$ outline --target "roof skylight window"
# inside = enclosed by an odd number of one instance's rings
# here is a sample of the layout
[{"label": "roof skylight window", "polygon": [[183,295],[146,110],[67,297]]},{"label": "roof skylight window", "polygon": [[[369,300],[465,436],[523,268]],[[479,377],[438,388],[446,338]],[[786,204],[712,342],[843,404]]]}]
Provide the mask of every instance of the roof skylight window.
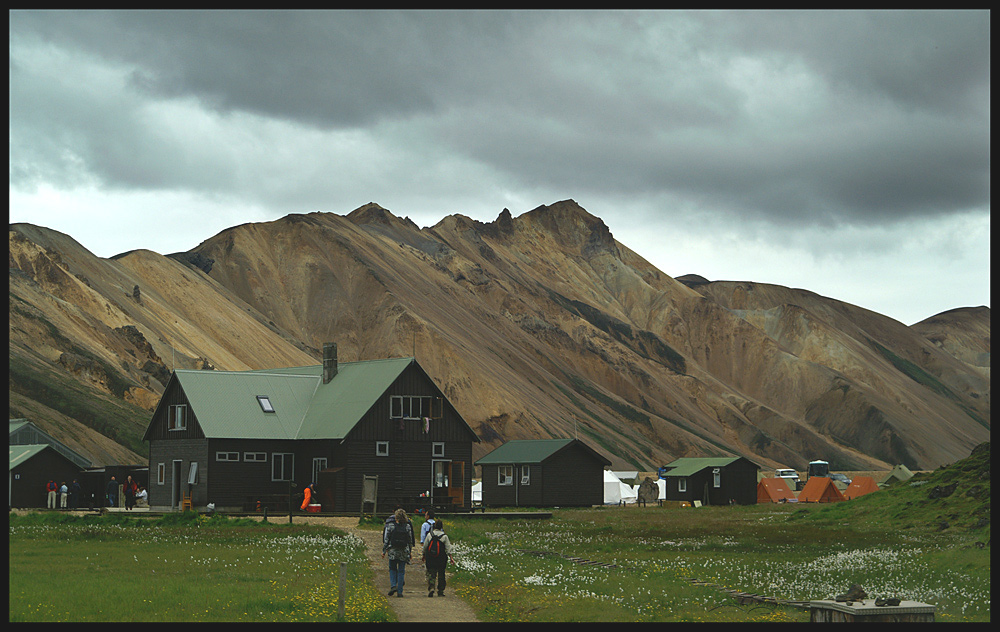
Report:
[{"label": "roof skylight window", "polygon": [[257,396],[258,402],[263,412],[268,413],[274,413],[276,412],[268,396]]}]

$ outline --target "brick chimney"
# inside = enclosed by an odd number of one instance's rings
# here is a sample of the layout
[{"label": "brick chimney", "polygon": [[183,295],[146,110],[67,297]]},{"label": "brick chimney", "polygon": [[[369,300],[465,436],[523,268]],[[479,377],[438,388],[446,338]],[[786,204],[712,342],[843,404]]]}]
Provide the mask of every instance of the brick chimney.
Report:
[{"label": "brick chimney", "polygon": [[337,343],[328,342],[323,344],[323,384],[327,384],[337,375],[338,369]]}]

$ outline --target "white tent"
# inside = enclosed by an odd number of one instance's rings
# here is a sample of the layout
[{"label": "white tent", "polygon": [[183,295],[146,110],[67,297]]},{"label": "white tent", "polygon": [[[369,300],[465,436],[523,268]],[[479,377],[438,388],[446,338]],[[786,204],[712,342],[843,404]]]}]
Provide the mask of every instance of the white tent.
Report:
[{"label": "white tent", "polygon": [[617,477],[614,473],[609,470],[604,470],[604,504],[616,505],[620,503],[622,497],[621,493],[621,489],[624,485]]},{"label": "white tent", "polygon": [[658,494],[658,500],[666,500],[666,480],[662,479],[657,479],[656,482],[659,491]]},{"label": "white tent", "polygon": [[621,489],[620,493],[622,502],[629,504],[633,504],[637,502],[638,492],[638,486],[631,486],[624,483],[620,483]]}]

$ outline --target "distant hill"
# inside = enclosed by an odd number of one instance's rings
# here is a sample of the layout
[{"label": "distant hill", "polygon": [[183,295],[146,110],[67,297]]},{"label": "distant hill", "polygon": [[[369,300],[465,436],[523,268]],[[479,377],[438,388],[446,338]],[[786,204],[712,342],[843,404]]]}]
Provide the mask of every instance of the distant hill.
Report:
[{"label": "distant hill", "polygon": [[914,324],[911,328],[936,346],[975,369],[988,379],[990,366],[990,308],[983,306],[949,310]]},{"label": "distant hill", "polygon": [[165,256],[138,249],[110,259],[97,258],[66,234],[27,224],[10,225],[10,413],[42,425],[72,419],[142,453],[138,440],[172,368],[241,369],[318,364],[323,341],[337,341],[342,361],[414,354],[481,437],[475,458],[509,439],[577,436],[608,456],[616,468],[648,471],[681,456],[741,454],[765,467],[785,466],[803,469],[809,460],[822,457],[838,470],[887,469],[897,463],[928,470],[961,457],[989,437],[989,309],[946,311],[947,323],[928,320],[910,327],[869,310],[802,290],[751,282],[709,281],[695,275],[672,279],[614,239],[604,222],[568,199],[514,217],[505,209],[489,224],[454,214],[425,229],[371,202],[346,215],[311,213],[231,227],[186,252]]}]

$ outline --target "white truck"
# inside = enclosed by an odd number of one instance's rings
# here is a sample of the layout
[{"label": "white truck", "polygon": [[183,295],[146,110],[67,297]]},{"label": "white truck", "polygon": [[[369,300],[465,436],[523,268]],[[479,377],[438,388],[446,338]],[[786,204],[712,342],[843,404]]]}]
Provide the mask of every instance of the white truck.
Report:
[{"label": "white truck", "polygon": [[779,468],[775,470],[775,477],[778,478],[785,479],[790,489],[795,490],[798,488],[799,482],[799,477],[796,470]]}]

